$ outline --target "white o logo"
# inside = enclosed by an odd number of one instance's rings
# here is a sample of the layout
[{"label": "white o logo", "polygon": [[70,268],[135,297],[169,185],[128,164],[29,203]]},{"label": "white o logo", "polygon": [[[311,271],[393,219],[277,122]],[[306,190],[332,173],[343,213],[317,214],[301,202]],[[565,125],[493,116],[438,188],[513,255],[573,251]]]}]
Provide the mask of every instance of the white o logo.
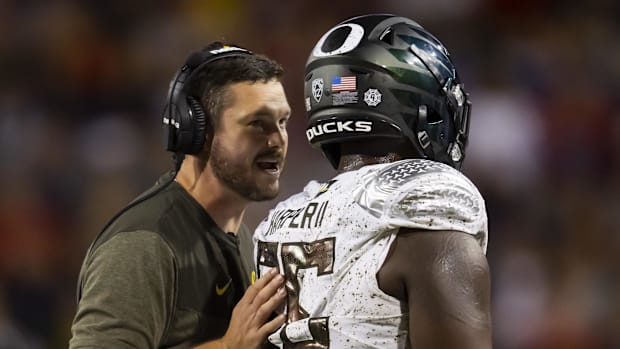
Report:
[{"label": "white o logo", "polygon": [[[341,54],[346,53],[351,51],[357,47],[361,41],[364,35],[364,28],[358,24],[352,23],[342,24],[335,27],[323,35],[315,47],[312,54],[317,57],[322,57]],[[328,36],[334,32],[334,31],[348,26],[351,30],[341,46],[332,51],[326,52],[321,49],[323,45]]]}]

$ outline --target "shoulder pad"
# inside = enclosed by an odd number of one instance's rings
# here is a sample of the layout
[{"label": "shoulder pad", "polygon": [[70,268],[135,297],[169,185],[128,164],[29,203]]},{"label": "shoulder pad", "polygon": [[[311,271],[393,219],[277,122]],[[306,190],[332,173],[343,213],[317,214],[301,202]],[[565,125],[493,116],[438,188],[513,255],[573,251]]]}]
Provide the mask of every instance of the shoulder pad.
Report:
[{"label": "shoulder pad", "polygon": [[405,185],[417,177],[424,174],[449,170],[456,171],[450,167],[441,163],[420,159],[409,159],[389,164],[377,171],[372,171],[367,174],[363,180],[364,184],[356,196],[356,201],[373,215],[380,218],[384,213],[384,209],[388,198],[396,194]]},{"label": "shoulder pad", "polygon": [[413,159],[395,163],[368,173],[364,179],[364,184],[357,195],[357,202],[375,217],[379,218],[392,226],[431,230],[449,230],[462,231],[473,235],[482,234],[481,245],[486,245],[487,218],[484,201],[474,184],[464,175],[448,165],[427,160]]}]

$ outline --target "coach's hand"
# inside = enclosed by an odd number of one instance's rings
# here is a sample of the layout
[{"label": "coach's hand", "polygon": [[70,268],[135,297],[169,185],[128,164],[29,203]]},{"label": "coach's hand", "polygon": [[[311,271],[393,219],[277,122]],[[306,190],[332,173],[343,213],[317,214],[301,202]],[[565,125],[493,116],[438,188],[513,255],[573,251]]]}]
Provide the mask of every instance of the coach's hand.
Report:
[{"label": "coach's hand", "polygon": [[273,319],[269,320],[273,312],[281,306],[284,301],[286,293],[283,286],[284,280],[283,276],[279,274],[277,268],[274,268],[248,288],[233,310],[229,326],[224,336],[218,340],[206,343],[194,349],[253,349],[260,348],[270,334],[278,329],[285,322],[285,315],[281,314]]}]

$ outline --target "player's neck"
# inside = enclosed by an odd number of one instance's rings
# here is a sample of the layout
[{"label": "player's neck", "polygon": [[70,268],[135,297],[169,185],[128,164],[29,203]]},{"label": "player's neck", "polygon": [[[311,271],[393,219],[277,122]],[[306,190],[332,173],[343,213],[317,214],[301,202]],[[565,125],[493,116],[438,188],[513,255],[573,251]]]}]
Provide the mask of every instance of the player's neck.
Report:
[{"label": "player's neck", "polygon": [[356,170],[364,166],[376,164],[389,163],[400,160],[402,157],[395,153],[388,153],[388,154],[380,156],[360,154],[352,154],[342,155],[340,161],[338,172],[346,172]]}]

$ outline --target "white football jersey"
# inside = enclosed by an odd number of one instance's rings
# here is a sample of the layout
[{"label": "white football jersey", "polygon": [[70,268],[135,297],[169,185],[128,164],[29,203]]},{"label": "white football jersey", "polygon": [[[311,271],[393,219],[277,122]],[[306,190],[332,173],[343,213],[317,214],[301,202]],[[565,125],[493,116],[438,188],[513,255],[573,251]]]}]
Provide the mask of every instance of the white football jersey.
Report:
[{"label": "white football jersey", "polygon": [[260,275],[277,266],[286,279],[287,299],[287,320],[284,326],[269,337],[270,341],[281,348],[407,348],[408,315],[399,300],[385,293],[379,288],[376,276],[400,227],[420,229],[460,231],[475,236],[485,252],[487,243],[487,217],[483,199],[474,185],[461,172],[441,163],[418,159],[410,159],[392,163],[367,166],[355,171],[346,172],[323,184],[312,181],[299,193],[278,204],[258,227],[254,235],[256,267]]}]

